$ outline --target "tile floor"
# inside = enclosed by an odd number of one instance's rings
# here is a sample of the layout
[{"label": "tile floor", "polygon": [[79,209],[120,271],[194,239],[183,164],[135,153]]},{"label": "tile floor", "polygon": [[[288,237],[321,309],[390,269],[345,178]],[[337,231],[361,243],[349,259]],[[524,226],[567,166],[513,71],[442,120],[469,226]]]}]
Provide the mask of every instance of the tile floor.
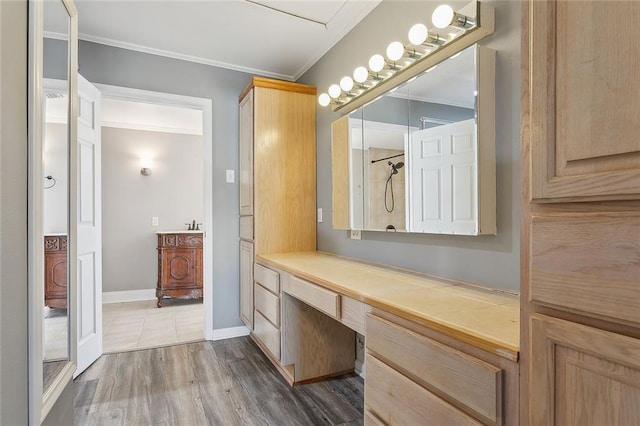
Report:
[{"label": "tile floor", "polygon": [[157,308],[155,300],[103,304],[103,353],[109,353],[152,348],[202,340],[204,336],[204,321],[203,304],[199,301],[188,300],[166,299],[162,308]]},{"label": "tile floor", "polygon": [[67,330],[67,309],[51,308],[44,306],[44,360],[47,361],[65,359],[68,357]]}]

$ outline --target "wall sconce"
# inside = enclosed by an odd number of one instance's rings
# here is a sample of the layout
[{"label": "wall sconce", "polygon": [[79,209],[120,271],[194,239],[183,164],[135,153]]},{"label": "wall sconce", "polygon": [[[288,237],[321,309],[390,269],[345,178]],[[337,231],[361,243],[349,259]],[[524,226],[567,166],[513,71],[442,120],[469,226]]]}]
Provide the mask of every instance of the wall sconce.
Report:
[{"label": "wall sconce", "polygon": [[378,54],[373,55],[368,62],[368,67],[358,66],[353,73],[353,78],[347,76],[342,78],[339,84],[332,84],[325,93],[318,95],[318,103],[324,107],[331,105],[335,112],[349,105],[348,112],[365,104],[422,72],[433,69],[439,62],[473,44],[494,31],[494,11],[490,5],[482,4],[478,1],[474,1],[458,11],[454,11],[450,5],[439,5],[432,14],[432,29],[421,23],[413,25],[409,31],[407,45],[396,40],[388,45],[385,56]]},{"label": "wall sconce", "polygon": [[151,158],[147,157],[141,157],[140,160],[141,169],[140,172],[143,176],[147,176],[151,175],[151,167],[152,163]]}]

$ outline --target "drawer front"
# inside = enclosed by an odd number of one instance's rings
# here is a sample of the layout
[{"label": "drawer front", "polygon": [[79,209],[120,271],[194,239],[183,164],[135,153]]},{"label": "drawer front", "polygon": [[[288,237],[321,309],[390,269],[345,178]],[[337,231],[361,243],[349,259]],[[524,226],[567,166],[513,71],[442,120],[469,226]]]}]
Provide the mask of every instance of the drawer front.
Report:
[{"label": "drawer front", "polygon": [[253,222],[254,216],[240,216],[240,238],[245,240],[254,241],[254,227]]},{"label": "drawer front", "polygon": [[[480,425],[480,423],[411,380],[405,376],[371,355],[366,356],[365,401],[366,409],[370,410],[378,419],[389,425]],[[366,424],[377,424],[370,421]]]},{"label": "drawer front", "polygon": [[[366,341],[367,349],[385,360],[399,370],[407,373],[436,392],[467,407],[487,424],[502,424],[502,370],[499,368],[409,330],[373,315],[369,314],[366,321]],[[367,364],[367,380],[370,366]]]},{"label": "drawer front", "polygon": [[280,274],[277,272],[256,263],[254,267],[254,280],[264,287],[270,291],[275,294],[279,294],[280,290]]},{"label": "drawer front", "polygon": [[640,244],[640,216],[636,213],[610,214],[534,217],[532,225],[531,258],[531,299],[536,302],[578,311],[590,316],[613,319],[640,325],[640,287],[637,282],[640,275]]},{"label": "drawer front", "polygon": [[254,297],[255,309],[261,313],[268,320],[278,328],[280,325],[280,310],[279,297],[270,292],[260,285],[256,283]]},{"label": "drawer front", "polygon": [[277,360],[280,360],[280,331],[272,324],[259,312],[255,310],[254,317],[254,334]]},{"label": "drawer front", "polygon": [[340,315],[340,295],[334,292],[293,276],[288,276],[283,285],[283,291],[313,307],[329,315],[334,318],[339,319]]},{"label": "drawer front", "polygon": [[345,296],[341,296],[341,320],[343,324],[361,334],[365,336],[365,322],[366,314],[371,311],[371,307],[364,303]]}]

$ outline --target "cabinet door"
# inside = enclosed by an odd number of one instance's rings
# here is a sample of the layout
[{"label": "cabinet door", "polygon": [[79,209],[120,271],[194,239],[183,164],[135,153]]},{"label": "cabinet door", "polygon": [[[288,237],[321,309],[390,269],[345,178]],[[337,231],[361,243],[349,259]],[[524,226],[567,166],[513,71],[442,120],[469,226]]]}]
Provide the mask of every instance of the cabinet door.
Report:
[{"label": "cabinet door", "polygon": [[253,215],[253,168],[254,146],[254,92],[252,89],[240,103],[240,108],[239,119],[240,123],[239,132],[239,161],[240,187],[239,191],[240,207],[240,215],[243,216]]},{"label": "cabinet door", "polygon": [[532,198],[539,201],[630,199],[640,199],[640,98],[640,80],[636,72],[640,67],[640,26],[636,25],[640,17],[640,1],[531,1],[529,5],[531,16],[529,24],[531,47],[529,62],[531,69],[531,148]]},{"label": "cabinet door", "polygon": [[545,395],[545,398],[531,398],[531,425],[635,425],[640,417],[640,340],[541,315],[533,315],[532,320],[532,350],[538,355],[532,358],[534,373],[531,378],[532,388],[537,395]]},{"label": "cabinet door", "polygon": [[349,150],[351,150],[349,136],[349,116],[345,116],[332,123],[332,224],[334,229],[350,229],[350,195]]},{"label": "cabinet door", "polygon": [[162,268],[166,271],[164,287],[169,288],[194,287],[197,286],[198,269],[199,261],[197,254],[196,249],[175,249],[171,250],[166,250],[162,259],[163,263]]},{"label": "cabinet door", "polygon": [[250,330],[253,330],[253,313],[254,307],[253,294],[253,273],[254,247],[253,243],[246,241],[240,241],[240,314],[243,321]]}]

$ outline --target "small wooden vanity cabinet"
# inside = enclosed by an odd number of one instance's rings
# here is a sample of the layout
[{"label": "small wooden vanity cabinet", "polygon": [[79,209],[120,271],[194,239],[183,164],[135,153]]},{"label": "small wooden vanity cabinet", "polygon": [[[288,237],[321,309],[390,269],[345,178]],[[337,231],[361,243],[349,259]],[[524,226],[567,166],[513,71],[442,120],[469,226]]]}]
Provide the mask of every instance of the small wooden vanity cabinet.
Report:
[{"label": "small wooden vanity cabinet", "polygon": [[163,297],[168,296],[173,298],[190,299],[202,298],[203,278],[202,258],[203,236],[202,232],[182,232],[168,233],[162,232],[157,234],[158,242],[158,277],[156,293],[158,307],[162,307]]},{"label": "small wooden vanity cabinet", "polygon": [[49,235],[44,237],[45,280],[44,284],[45,290],[45,306],[52,308],[67,308],[67,235]]}]

